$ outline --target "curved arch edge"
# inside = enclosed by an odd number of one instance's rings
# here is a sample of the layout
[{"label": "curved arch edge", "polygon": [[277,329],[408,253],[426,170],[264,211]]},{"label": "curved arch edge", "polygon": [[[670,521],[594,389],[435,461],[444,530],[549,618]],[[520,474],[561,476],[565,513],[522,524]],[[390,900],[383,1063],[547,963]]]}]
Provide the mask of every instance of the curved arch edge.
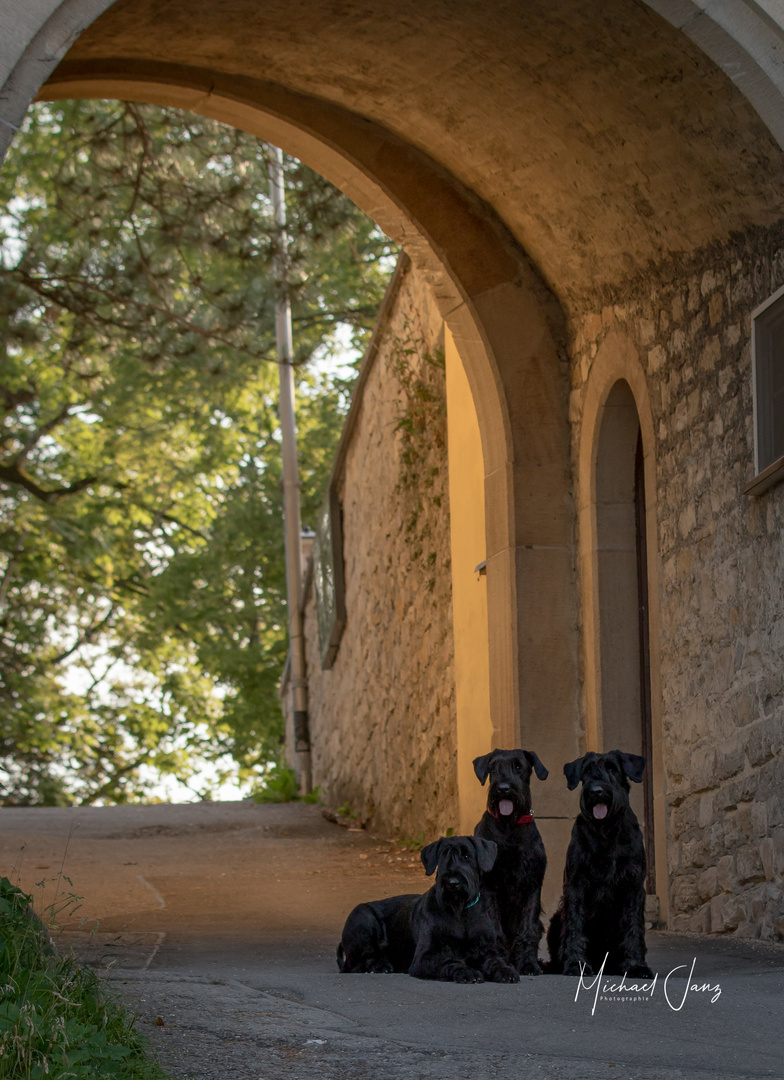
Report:
[{"label": "curved arch edge", "polygon": [[691,0],[644,0],[647,6],[688,37],[731,79],[752,106],[780,146],[784,149],[784,111],[781,104],[784,93],[784,68],[780,60],[784,29],[770,14],[743,0],[725,0],[721,3],[696,3]]},{"label": "curved arch edge", "polygon": [[631,389],[642,435],[645,494],[650,643],[650,663],[654,813],[656,884],[662,921],[667,924],[669,885],[667,862],[666,778],[664,769],[660,642],[661,633],[656,440],[647,378],[635,346],[625,335],[615,330],[606,337],[594,359],[583,394],[580,427],[577,444],[578,543],[582,613],[583,711],[585,722],[585,750],[602,749],[602,704],[599,605],[599,545],[597,511],[597,459],[603,418],[610,394],[619,381],[625,381]]},{"label": "curved arch edge", "polygon": [[59,3],[49,4],[50,14],[42,22],[32,38],[7,74],[0,88],[0,162],[1,164],[16,132],[19,128],[32,101],[43,83],[60,62],[74,42],[89,25],[111,6],[114,0],[63,0]]},{"label": "curved arch edge", "polygon": [[301,159],[336,185],[406,250],[416,268],[424,274],[445,320],[462,342],[471,386],[476,396],[485,458],[491,471],[507,465],[512,453],[510,423],[492,344],[477,315],[476,305],[500,286],[525,279],[539,285],[525,257],[475,196],[465,191],[428,158],[373,123],[330,104],[296,94],[275,85],[194,68],[123,61],[95,61],[72,64],[66,61],[43,87],[37,99],[49,101],[93,97],[125,99],[185,109],[231,125],[279,146]]}]

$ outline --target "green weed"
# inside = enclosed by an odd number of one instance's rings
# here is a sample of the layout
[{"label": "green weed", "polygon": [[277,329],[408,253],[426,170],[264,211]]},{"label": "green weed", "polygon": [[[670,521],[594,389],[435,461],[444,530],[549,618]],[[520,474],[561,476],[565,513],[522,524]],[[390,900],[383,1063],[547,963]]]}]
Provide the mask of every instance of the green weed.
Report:
[{"label": "green weed", "polygon": [[251,795],[253,801],[260,804],[269,803],[285,803],[295,801],[301,801],[308,804],[317,804],[321,798],[321,788],[317,787],[302,797],[299,793],[298,784],[293,769],[275,765],[266,774],[261,782],[254,790]]},{"label": "green weed", "polygon": [[420,832],[414,836],[409,836],[401,838],[396,841],[397,846],[403,850],[414,852],[420,851],[424,845],[425,839],[424,830],[420,830]]},{"label": "green weed", "polygon": [[[92,1080],[101,1076],[121,1080],[166,1080],[167,1074],[145,1056],[145,1041],[134,1029],[133,1017],[109,994],[95,973],[79,964],[71,954],[58,955],[52,945],[46,927],[32,911],[32,898],[3,877],[0,881],[0,1080]],[[59,912],[79,898],[70,895],[48,910],[48,922],[53,923]]]},{"label": "green weed", "polygon": [[[413,836],[408,836],[397,839],[395,842],[398,848],[408,851],[417,852],[421,851],[425,844],[425,834],[423,829],[419,833]],[[445,837],[452,837],[454,834],[454,827],[448,827],[445,832]]]}]

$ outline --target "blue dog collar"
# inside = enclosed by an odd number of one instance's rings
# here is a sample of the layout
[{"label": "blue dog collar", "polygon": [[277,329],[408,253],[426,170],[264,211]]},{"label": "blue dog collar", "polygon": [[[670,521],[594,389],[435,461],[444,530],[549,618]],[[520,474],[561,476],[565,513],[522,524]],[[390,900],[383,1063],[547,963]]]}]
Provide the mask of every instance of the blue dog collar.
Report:
[{"label": "blue dog collar", "polygon": [[481,897],[481,891],[477,896],[472,902],[468,904],[464,910],[468,910],[477,904]]}]

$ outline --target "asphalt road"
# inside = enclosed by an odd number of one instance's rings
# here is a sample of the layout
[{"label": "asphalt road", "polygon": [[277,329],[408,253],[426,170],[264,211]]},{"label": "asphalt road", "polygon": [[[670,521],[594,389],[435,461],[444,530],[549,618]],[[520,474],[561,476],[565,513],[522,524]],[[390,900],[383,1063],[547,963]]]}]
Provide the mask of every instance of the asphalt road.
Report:
[{"label": "asphalt road", "polygon": [[649,959],[658,976],[654,989],[617,989],[617,979],[582,988],[577,978],[546,976],[525,979],[518,985],[461,985],[419,981],[406,976],[339,975],[333,954],[346,914],[356,902],[401,892],[422,891],[429,885],[418,859],[387,842],[328,823],[315,806],[201,804],[69,809],[1,809],[0,814],[0,871],[34,893],[39,910],[53,903],[60,911],[61,940],[104,972],[137,1010],[140,1026],[172,1076],[204,1080],[311,1080],[513,1078],[560,1080],[738,1080],[784,1076],[784,947],[732,940],[649,933]]}]

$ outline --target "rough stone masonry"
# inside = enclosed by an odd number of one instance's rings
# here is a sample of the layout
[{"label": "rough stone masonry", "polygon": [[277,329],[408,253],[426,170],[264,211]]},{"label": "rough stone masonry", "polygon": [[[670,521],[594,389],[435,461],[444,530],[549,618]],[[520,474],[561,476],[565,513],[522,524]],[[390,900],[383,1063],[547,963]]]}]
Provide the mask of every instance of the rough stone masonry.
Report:
[{"label": "rough stone masonry", "polygon": [[409,270],[383,324],[379,349],[363,391],[359,419],[350,442],[339,493],[343,512],[347,623],[333,669],[321,671],[313,591],[309,593],[305,611],[314,783],[321,786],[331,807],[346,806],[358,819],[391,836],[432,838],[457,825],[456,746],[444,373],[438,362],[443,324],[425,283]]},{"label": "rough stone masonry", "polygon": [[[784,485],[774,486],[758,498],[741,493],[754,472],[750,312],[784,282],[784,252],[780,231],[750,234],[728,247],[705,250],[682,267],[670,264],[634,283],[626,296],[581,319],[572,344],[572,403],[576,403],[602,340],[612,331],[625,333],[634,344],[646,372],[654,416],[661,579],[660,628],[663,739],[668,813],[667,845],[672,929],[702,932],[731,932],[740,937],[784,940],[784,705],[782,687],[784,644]],[[572,413],[576,448],[582,418]]]}]

